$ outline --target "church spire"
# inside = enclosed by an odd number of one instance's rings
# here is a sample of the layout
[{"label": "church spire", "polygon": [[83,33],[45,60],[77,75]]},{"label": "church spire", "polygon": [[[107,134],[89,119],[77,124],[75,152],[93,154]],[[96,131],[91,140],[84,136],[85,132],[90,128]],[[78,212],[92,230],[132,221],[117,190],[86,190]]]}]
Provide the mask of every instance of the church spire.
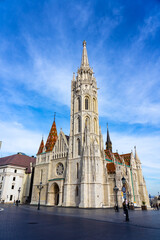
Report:
[{"label": "church spire", "polygon": [[106,150],[110,150],[112,153],[112,143],[110,139],[109,131],[108,126],[108,122],[107,125],[107,135],[106,146]]},{"label": "church spire", "polygon": [[84,39],[83,44],[83,49],[82,56],[81,67],[85,67],[89,66],[89,64],[87,52],[86,46],[86,42]]},{"label": "church spire", "polygon": [[39,149],[37,153],[37,155],[42,153],[43,152],[44,144],[43,138],[42,137],[41,143],[39,147]]},{"label": "church spire", "polygon": [[57,132],[55,120],[55,112],[54,115],[54,122],[53,123],[49,134],[48,137],[45,147],[46,147],[46,152],[52,151],[57,139]]}]

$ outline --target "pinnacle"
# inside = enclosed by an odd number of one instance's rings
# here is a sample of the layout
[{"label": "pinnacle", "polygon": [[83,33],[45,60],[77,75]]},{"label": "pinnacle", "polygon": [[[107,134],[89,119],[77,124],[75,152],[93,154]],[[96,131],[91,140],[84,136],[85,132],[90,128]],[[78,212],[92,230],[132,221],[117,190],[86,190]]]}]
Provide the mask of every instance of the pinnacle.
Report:
[{"label": "pinnacle", "polygon": [[85,67],[89,66],[89,64],[87,52],[86,46],[86,42],[84,39],[83,44],[83,50],[82,55],[81,68],[82,66]]}]

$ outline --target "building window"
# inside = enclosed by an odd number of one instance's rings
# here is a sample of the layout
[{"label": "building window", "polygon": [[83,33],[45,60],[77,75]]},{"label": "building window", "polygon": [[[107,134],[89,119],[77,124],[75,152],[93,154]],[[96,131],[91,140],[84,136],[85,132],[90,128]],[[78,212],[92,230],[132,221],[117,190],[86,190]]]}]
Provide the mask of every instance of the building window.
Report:
[{"label": "building window", "polygon": [[79,115],[78,120],[78,132],[81,132],[81,117]]},{"label": "building window", "polygon": [[77,139],[78,150],[78,154],[80,157],[81,151],[81,146],[80,139]]},{"label": "building window", "polygon": [[15,168],[14,173],[17,173],[17,170]]},{"label": "building window", "polygon": [[10,201],[12,201],[13,195],[10,195]]},{"label": "building window", "polygon": [[77,162],[77,180],[79,177],[79,164]]},{"label": "building window", "polygon": [[79,194],[79,190],[77,185],[76,188],[76,198]]},{"label": "building window", "polygon": [[5,172],[5,169],[3,169],[3,172]]},{"label": "building window", "polygon": [[79,96],[78,99],[78,111],[81,111],[81,100]]},{"label": "building window", "polygon": [[4,178],[2,175],[2,182]]},{"label": "building window", "polygon": [[94,133],[98,134],[97,133],[97,119],[95,117],[94,122]]},{"label": "building window", "polygon": [[13,181],[17,180],[16,179],[16,177],[13,177]]},{"label": "building window", "polygon": [[85,99],[85,110],[88,110],[89,108],[89,100],[87,96]]},{"label": "building window", "polygon": [[42,182],[43,172],[42,168],[41,170],[40,175],[40,182]]},{"label": "building window", "polygon": [[11,189],[14,189],[14,185],[12,185]]}]

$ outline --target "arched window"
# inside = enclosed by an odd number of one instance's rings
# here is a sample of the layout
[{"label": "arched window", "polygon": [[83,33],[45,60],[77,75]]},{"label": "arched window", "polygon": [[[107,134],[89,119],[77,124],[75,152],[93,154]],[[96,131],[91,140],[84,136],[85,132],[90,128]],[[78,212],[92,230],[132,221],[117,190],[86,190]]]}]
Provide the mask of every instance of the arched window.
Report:
[{"label": "arched window", "polygon": [[77,185],[76,187],[76,196],[80,195],[79,194],[79,190]]},{"label": "arched window", "polygon": [[89,130],[90,128],[90,121],[88,117],[86,117],[85,122],[85,128],[86,126]]},{"label": "arched window", "polygon": [[96,112],[96,100],[97,99],[93,98],[93,111]]},{"label": "arched window", "polygon": [[98,119],[94,118],[94,133],[98,134],[97,133],[97,120]]},{"label": "arched window", "polygon": [[80,157],[81,151],[81,144],[80,139],[77,139],[78,150],[78,154]]},{"label": "arched window", "polygon": [[79,164],[77,162],[77,180],[79,177]]},{"label": "arched window", "polygon": [[85,110],[88,110],[89,108],[89,98],[87,96],[85,99]]},{"label": "arched window", "polygon": [[78,100],[78,111],[81,111],[81,98],[79,96],[77,100]]},{"label": "arched window", "polygon": [[78,132],[81,132],[81,118],[82,117],[78,116]]}]

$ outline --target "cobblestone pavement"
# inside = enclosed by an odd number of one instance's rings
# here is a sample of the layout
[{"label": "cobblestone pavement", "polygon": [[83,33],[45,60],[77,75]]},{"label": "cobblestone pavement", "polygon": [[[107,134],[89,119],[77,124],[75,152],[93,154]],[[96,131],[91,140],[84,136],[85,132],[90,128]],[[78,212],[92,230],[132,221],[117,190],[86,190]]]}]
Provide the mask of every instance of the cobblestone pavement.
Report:
[{"label": "cobblestone pavement", "polygon": [[99,239],[119,239],[123,240],[144,239],[160,240],[160,211],[140,211],[142,210],[129,211],[130,222],[125,222],[125,218],[121,209],[118,213],[111,209],[84,209],[70,208],[48,207],[41,207],[41,211],[38,211],[36,206],[29,206],[21,205],[19,206],[0,204],[0,209],[5,209],[0,212],[0,240],[30,240],[34,239],[43,240],[51,240],[61,239],[59,240],[74,239],[90,239],[94,240]]}]

